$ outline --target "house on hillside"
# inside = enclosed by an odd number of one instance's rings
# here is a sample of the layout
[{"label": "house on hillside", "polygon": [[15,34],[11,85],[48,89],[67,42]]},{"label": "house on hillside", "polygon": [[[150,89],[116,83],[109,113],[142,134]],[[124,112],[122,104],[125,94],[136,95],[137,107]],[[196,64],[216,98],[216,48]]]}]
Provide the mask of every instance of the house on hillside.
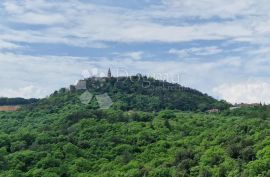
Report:
[{"label": "house on hillside", "polygon": [[211,109],[206,111],[209,113],[219,113],[221,111],[218,109]]},{"label": "house on hillside", "polygon": [[262,104],[260,103],[253,103],[249,104],[245,103],[241,103],[239,104],[235,104],[234,107],[241,107],[239,108],[244,107],[253,107],[262,106]]},{"label": "house on hillside", "polygon": [[245,103],[242,103],[238,104],[233,104],[235,105],[229,108],[231,111],[236,109],[245,108],[252,108],[260,106],[262,106],[262,104],[260,103],[253,103],[249,104]]}]

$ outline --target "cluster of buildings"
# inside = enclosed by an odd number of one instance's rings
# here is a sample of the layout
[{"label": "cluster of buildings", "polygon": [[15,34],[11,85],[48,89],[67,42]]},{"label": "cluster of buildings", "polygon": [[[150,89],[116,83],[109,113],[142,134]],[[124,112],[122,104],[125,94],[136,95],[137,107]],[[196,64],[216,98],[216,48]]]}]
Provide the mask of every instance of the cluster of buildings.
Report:
[{"label": "cluster of buildings", "polygon": [[[230,106],[229,110],[233,110],[241,108],[251,108],[261,106],[263,105],[260,103],[253,103],[249,104],[245,103],[241,103],[239,104],[234,104],[231,108]],[[221,111],[218,109],[211,109],[206,111],[208,112],[206,113],[218,113]]]},{"label": "cluster of buildings", "polygon": [[[70,85],[69,91],[70,89],[70,91],[83,90],[87,90],[87,80],[79,80],[76,85]],[[109,69],[107,75],[106,79],[107,77],[109,80],[112,76],[112,74],[110,68]]]},{"label": "cluster of buildings", "polygon": [[234,104],[234,106],[230,107],[230,110],[233,110],[241,108],[246,108],[255,107],[262,106],[262,104],[260,103],[253,103],[249,104],[245,103],[241,103],[239,104]]}]

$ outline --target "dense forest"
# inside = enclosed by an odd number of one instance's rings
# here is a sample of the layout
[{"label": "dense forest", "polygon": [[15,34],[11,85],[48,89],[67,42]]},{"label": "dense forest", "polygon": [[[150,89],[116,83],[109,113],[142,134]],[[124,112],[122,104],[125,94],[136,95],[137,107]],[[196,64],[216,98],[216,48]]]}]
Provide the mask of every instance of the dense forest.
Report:
[{"label": "dense forest", "polygon": [[18,98],[12,98],[0,97],[0,106],[4,106],[9,105],[9,106],[16,105],[25,105],[37,102],[39,100],[37,99],[33,99],[35,98],[30,99]]},{"label": "dense forest", "polygon": [[[88,89],[92,94],[107,93],[112,97],[114,103],[110,109],[104,110],[99,109],[95,99],[87,105],[80,102],[79,97],[84,91],[62,89],[54,93],[49,97],[25,106],[15,112],[0,112],[0,176],[17,177],[146,177],[221,177],[225,176],[240,177],[270,176],[270,108],[266,106],[260,106],[252,108],[241,108],[229,111],[227,102],[216,100],[195,90],[186,88],[169,90],[165,89],[155,92],[144,87],[140,87],[141,81],[131,81],[121,82],[112,79],[103,81],[101,88],[91,85],[101,81],[92,78],[87,81]],[[209,108],[218,108],[223,110],[219,113],[209,114],[204,111]],[[157,88],[161,81],[151,80],[151,84],[155,82]],[[164,82],[170,86],[175,85]]]},{"label": "dense forest", "polygon": [[[173,109],[185,111],[205,111],[209,109],[217,108],[221,110],[226,109],[231,105],[223,101],[218,101],[215,99],[194,89],[171,83],[161,80],[157,80],[138,74],[138,75],[129,77],[105,78],[92,78],[86,79],[86,85],[88,89],[91,93],[96,94],[108,93],[113,100],[115,106],[124,111],[130,110],[151,111],[159,111],[165,109]],[[78,92],[77,90],[76,94],[80,94],[84,91]]]}]

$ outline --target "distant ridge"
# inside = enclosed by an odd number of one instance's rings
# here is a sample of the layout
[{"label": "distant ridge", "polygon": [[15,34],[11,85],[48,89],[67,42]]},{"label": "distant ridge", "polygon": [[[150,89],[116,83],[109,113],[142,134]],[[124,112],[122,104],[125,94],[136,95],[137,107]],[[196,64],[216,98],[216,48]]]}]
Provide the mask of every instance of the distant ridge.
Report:
[{"label": "distant ridge", "polygon": [[11,106],[20,105],[24,105],[34,103],[38,101],[38,99],[33,98],[29,99],[19,98],[14,98],[0,97],[0,106]]},{"label": "distant ridge", "polygon": [[[131,110],[148,111],[158,111],[168,109],[187,111],[197,111],[204,112],[210,109],[217,109],[221,110],[228,109],[231,105],[224,101],[219,101],[210,96],[192,88],[185,87],[175,83],[170,83],[166,81],[158,80],[138,74],[137,76],[121,77],[93,77],[82,80],[79,81],[77,85],[71,85],[69,89],[62,88],[58,91],[56,91],[48,98],[43,99],[39,104],[46,108],[50,105],[54,105],[63,106],[67,104],[81,104],[79,97],[86,91],[95,97],[95,95],[101,95],[106,93],[112,100],[113,104],[111,108],[114,109],[119,109],[125,111]],[[97,99],[93,99],[93,101],[89,102],[88,107],[92,109],[97,109]]]}]

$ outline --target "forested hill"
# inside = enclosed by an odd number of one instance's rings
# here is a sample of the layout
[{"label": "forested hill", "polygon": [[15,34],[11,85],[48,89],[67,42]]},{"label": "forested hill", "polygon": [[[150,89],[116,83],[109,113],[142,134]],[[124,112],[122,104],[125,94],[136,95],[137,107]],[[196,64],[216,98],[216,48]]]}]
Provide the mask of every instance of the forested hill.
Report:
[{"label": "forested hill", "polygon": [[[151,111],[158,111],[168,109],[187,111],[204,111],[215,108],[222,110],[228,108],[229,104],[224,101],[218,101],[215,99],[194,89],[184,87],[180,85],[145,77],[137,74],[137,76],[112,78],[91,78],[81,81],[76,87],[72,85],[70,90],[64,89],[57,91],[47,99],[42,100],[40,104],[44,106],[48,105],[61,106],[68,103],[75,104],[73,103],[80,104],[80,97],[86,90],[95,96],[95,95],[108,94],[112,100],[113,103],[112,108],[126,111],[130,110]],[[95,98],[90,102],[89,107],[96,108]],[[85,83],[87,89],[82,88]]]},{"label": "forested hill", "polygon": [[[270,176],[269,164],[270,144],[270,106],[260,106],[252,108],[241,108],[234,110],[225,110],[218,114],[195,113],[181,110],[202,110],[212,107],[226,108],[227,104],[216,100],[195,90],[168,83],[150,79],[150,81],[135,80],[131,81],[124,78],[91,78],[86,81],[87,90],[77,86],[77,91],[72,85],[71,90],[62,89],[49,96],[14,112],[0,112],[0,177],[181,177],[259,177]],[[113,103],[109,109],[99,109],[97,102],[97,97],[106,93],[112,97]],[[80,98],[87,91],[94,98],[86,105]],[[165,108],[168,110],[158,111]]]},{"label": "forested hill", "polygon": [[32,98],[32,99],[16,98],[12,98],[0,97],[0,106],[4,106],[9,105],[9,106],[18,105],[24,105],[33,103],[38,101],[38,99]]}]

